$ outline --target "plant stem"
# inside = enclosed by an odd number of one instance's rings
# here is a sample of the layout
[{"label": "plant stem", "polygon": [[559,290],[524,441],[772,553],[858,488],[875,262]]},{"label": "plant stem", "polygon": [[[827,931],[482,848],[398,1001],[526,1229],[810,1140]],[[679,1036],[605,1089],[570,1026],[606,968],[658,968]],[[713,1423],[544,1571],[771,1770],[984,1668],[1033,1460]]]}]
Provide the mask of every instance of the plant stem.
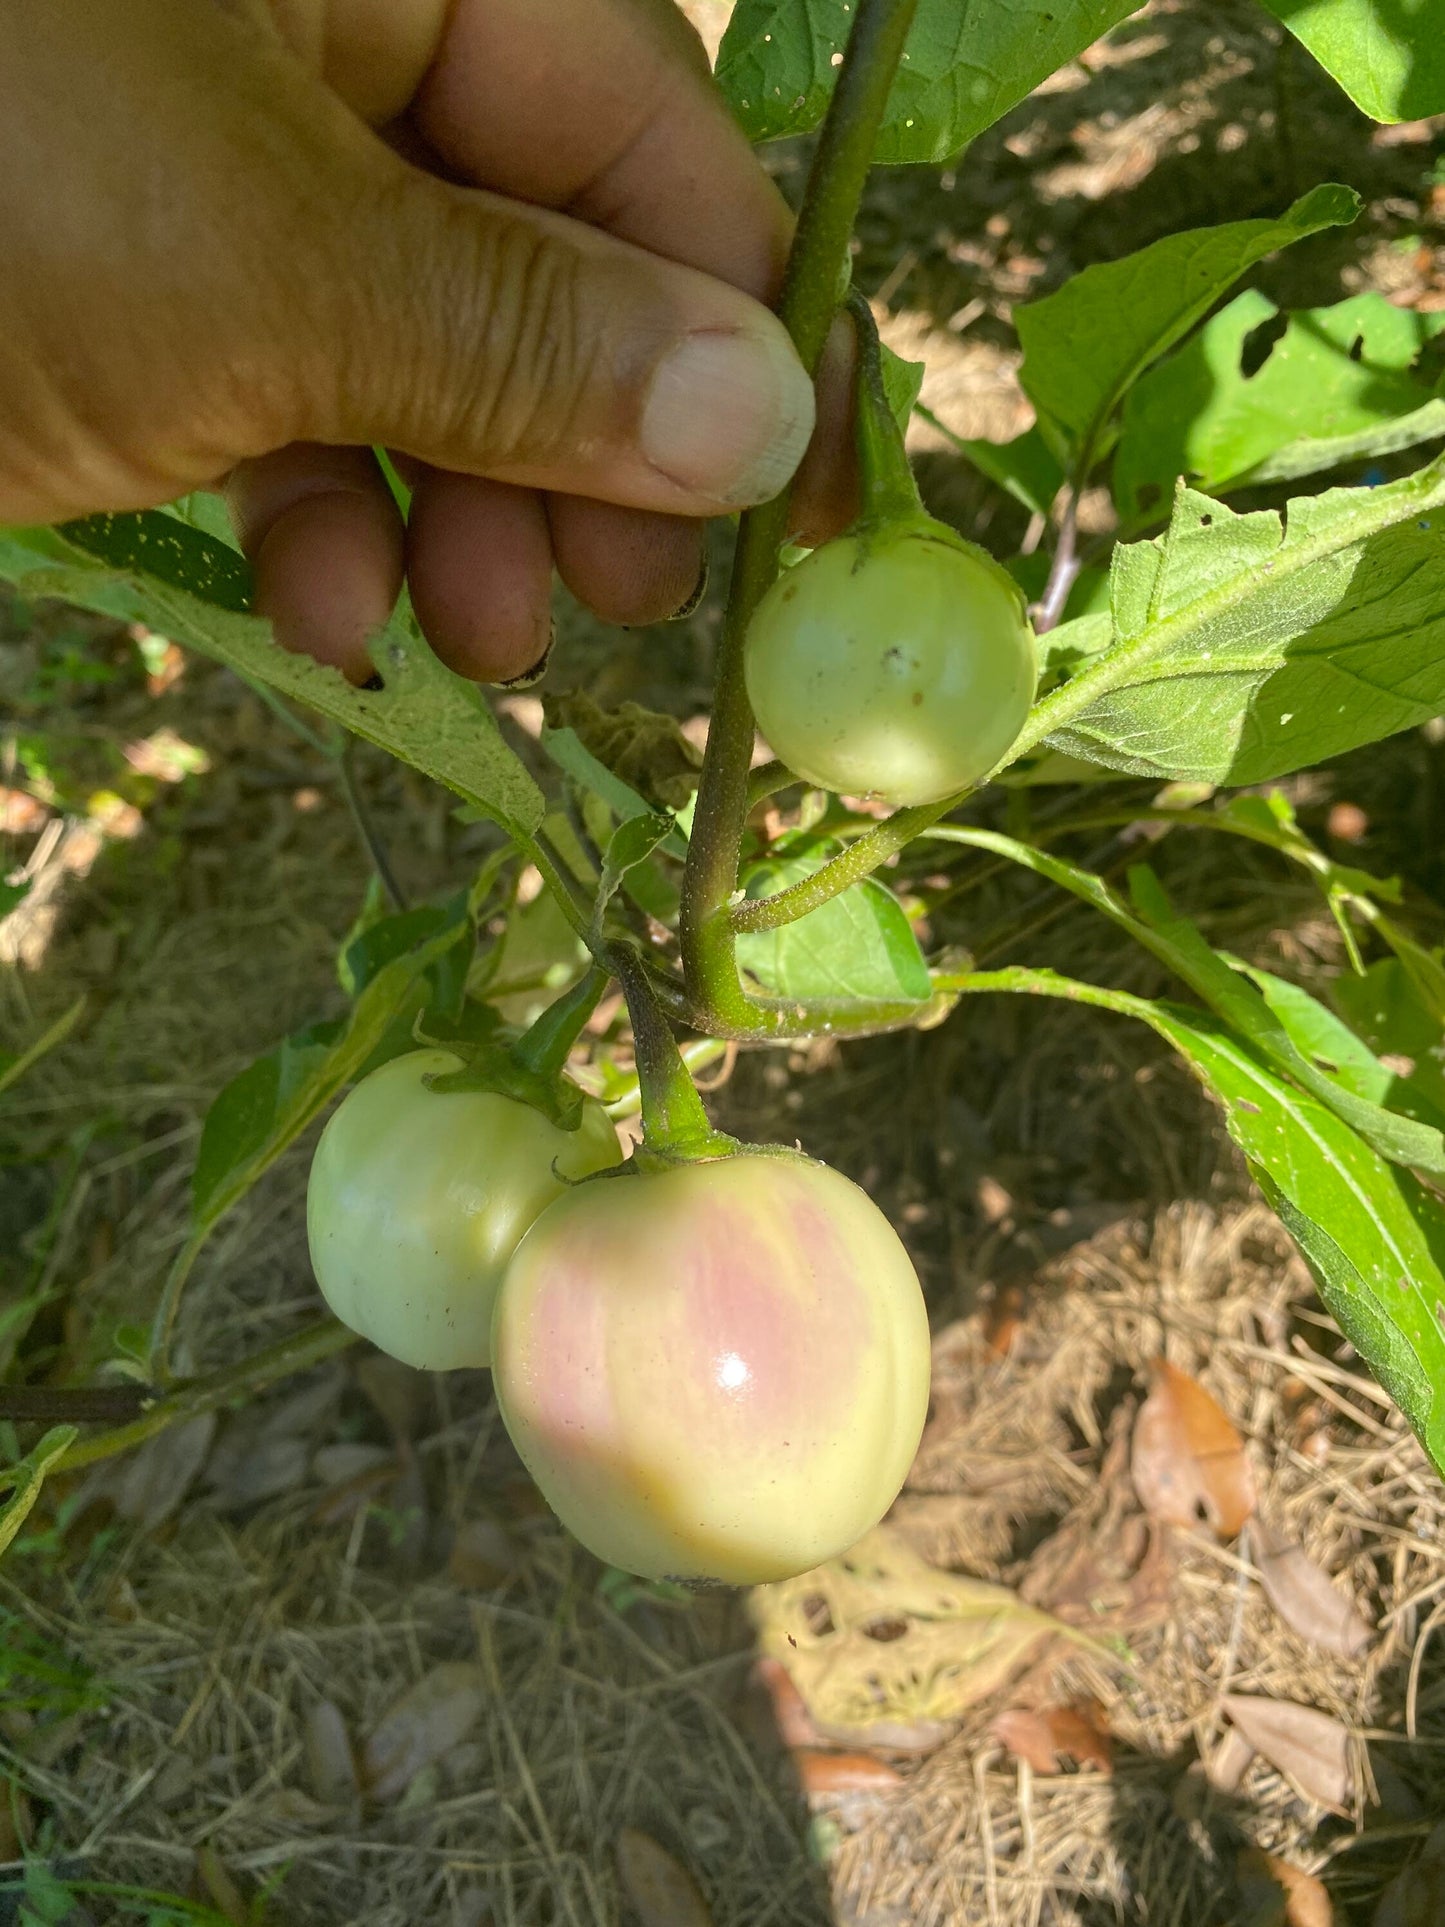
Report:
[{"label": "plant stem", "polygon": [[803,781],[792,772],[781,761],[773,760],[750,772],[747,788],[747,809],[749,814],[760,803],[780,791]]},{"label": "plant stem", "polygon": [[544,831],[540,829],[523,844],[527,856],[542,876],[568,923],[585,944],[589,941],[591,930],[591,906],[566,861]]},{"label": "plant stem", "polygon": [[1093,465],[1093,438],[1089,437],[1081,448],[1068,486],[1050,571],[1042,597],[1032,613],[1036,634],[1046,633],[1058,624],[1082,565],[1077,553],[1077,517],[1079,500]]},{"label": "plant stem", "polygon": [[611,980],[610,973],[599,964],[593,964],[582,978],[543,1012],[512,1048],[512,1054],[525,1069],[545,1078],[554,1078],[563,1072],[571,1052]]},{"label": "plant stem", "polygon": [[408,906],[390,863],[388,855],[357,786],[354,768],[356,739],[348,737],[333,759],[339,784],[361,841],[393,912],[404,912]]},{"label": "plant stem", "polygon": [[[787,529],[787,492],[741,517],[727,616],[719,647],[715,700],[683,886],[679,937],[690,996],[709,1016],[744,1036],[762,1029],[738,978],[728,906],[737,887],[739,855],[746,811],[754,726],[743,677],[743,643],[753,611],[775,577],[777,553]],[[861,0],[809,178],[778,310],[809,373],[815,373],[837,306],[854,221],[894,77],[916,6],[916,0]]]},{"label": "plant stem", "polygon": [[153,1388],[132,1383],[98,1387],[0,1386],[0,1419],[20,1423],[61,1423],[78,1424],[132,1419],[156,1394]]},{"label": "plant stem", "polygon": [[680,1054],[670,1026],[658,1002],[642,956],[620,941],[611,948],[614,970],[622,984],[632,1026],[644,1129],[643,1151],[667,1162],[724,1154],[735,1148],[735,1141],[712,1129],[691,1075]]},{"label": "plant stem", "polygon": [[167,1360],[184,1287],[195,1261],[214,1227],[214,1221],[194,1230],[174,1260],[168,1273],[153,1317],[148,1347],[147,1364],[148,1377],[155,1383],[164,1384],[169,1379]]},{"label": "plant stem", "polygon": [[798,919],[866,877],[964,799],[968,791],[938,802],[897,811],[859,838],[807,879],[766,896],[742,901],[730,910],[729,921],[733,933],[772,931]]},{"label": "plant stem", "polygon": [[204,1377],[178,1384],[129,1423],[73,1444],[56,1464],[55,1471],[72,1471],[135,1447],[169,1427],[253,1393],[278,1380],[307,1369],[359,1341],[357,1335],[336,1321],[327,1319],[307,1327],[252,1356]]}]

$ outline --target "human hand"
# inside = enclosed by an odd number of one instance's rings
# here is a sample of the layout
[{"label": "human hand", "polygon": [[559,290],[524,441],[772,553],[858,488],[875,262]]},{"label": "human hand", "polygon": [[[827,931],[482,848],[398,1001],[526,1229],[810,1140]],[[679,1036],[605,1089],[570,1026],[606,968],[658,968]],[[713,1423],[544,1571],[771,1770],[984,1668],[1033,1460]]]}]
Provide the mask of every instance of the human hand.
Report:
[{"label": "human hand", "polygon": [[[642,623],[669,615],[688,599],[702,570],[702,517],[768,498],[793,474],[814,427],[814,392],[765,300],[776,294],[791,218],[714,90],[699,44],[668,0],[182,0],[0,1],[6,58],[0,76],[0,521],[35,522],[154,505],[222,479],[277,637],[365,678],[365,641],[388,617],[404,575],[428,639],[453,669],[487,681],[526,675],[546,653],[552,569],[605,620]],[[837,525],[848,465],[836,406],[797,492],[804,521]],[[405,529],[370,448],[392,448],[415,493]]]}]

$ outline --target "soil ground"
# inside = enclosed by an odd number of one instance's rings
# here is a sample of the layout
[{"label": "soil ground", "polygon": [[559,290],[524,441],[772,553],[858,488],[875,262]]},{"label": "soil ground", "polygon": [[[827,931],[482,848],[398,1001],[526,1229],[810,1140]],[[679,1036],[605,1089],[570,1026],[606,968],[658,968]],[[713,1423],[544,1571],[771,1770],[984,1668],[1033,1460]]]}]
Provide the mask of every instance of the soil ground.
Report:
[{"label": "soil ground", "polygon": [[[0,1571],[0,1863],[23,1843],[68,1879],[200,1895],[233,1920],[272,1882],[262,1919],[292,1927],[608,1923],[629,1918],[613,1861],[622,1828],[648,1831],[697,1876],[717,1927],[1267,1922],[1241,1883],[1239,1851],[1253,1844],[1322,1875],[1340,1922],[1445,1919],[1445,1903],[1379,1898],[1445,1810],[1445,1652],[1434,1635],[1445,1590],[1445,1499],[1404,1426],[1321,1313],[1308,1277],[1188,1075],[1146,1035],[1075,1007],[989,1001],[927,1034],[738,1057],[709,1100],[725,1129],[800,1142],[864,1183],[901,1229],[925,1279],[936,1333],[934,1416],[894,1526],[918,1556],[1084,1618],[1101,1647],[1054,1646],[990,1685],[985,1653],[955,1663],[981,1690],[936,1732],[927,1678],[901,1689],[869,1785],[830,1791],[784,1747],[749,1678],[766,1601],[619,1589],[549,1522],[511,1454],[481,1373],[426,1379],[353,1355],[72,1488]],[[4,854],[36,879],[23,913],[0,930],[0,1035],[30,1039],[84,994],[81,1026],[15,1090],[4,1122],[29,1155],[0,1169],[0,1231],[33,1259],[48,1302],[30,1343],[77,1373],[113,1349],[117,1325],[145,1317],[183,1231],[199,1124],[216,1089],[264,1047],[335,1005],[334,955],[367,879],[349,818],[320,758],[235,681],[57,609],[8,606],[0,636],[0,701],[54,776],[48,808],[7,791]],[[1442,303],[1445,242],[1428,190],[1445,123],[1374,129],[1257,8],[1159,0],[1048,85],[947,170],[905,169],[876,181],[863,222],[859,280],[880,297],[893,345],[929,359],[924,399],[959,434],[1002,437],[1027,424],[1009,321],[1013,304],[1176,227],[1273,211],[1318,179],[1347,180],[1367,196],[1362,221],[1265,264],[1257,282],[1288,305],[1321,304],[1368,285],[1426,309]],[[1120,1453],[1157,1359],[1201,1376],[1246,1438],[1261,1496],[1254,1539],[1145,1535]],[[227,1221],[191,1282],[181,1328],[186,1362],[204,1370],[255,1349],[316,1310],[304,1236],[305,1143]],[[1351,860],[1408,878],[1424,917],[1445,898],[1445,750],[1428,730],[1297,780],[1291,794],[1316,834],[1342,800],[1362,813]],[[1263,853],[1171,837],[1151,857],[1215,941],[1316,985],[1340,966],[1338,937],[1313,892]],[[935,934],[987,960],[1041,963],[1153,993],[1164,979],[1043,887],[998,877],[935,911]],[[706,706],[717,596],[690,623],[618,636],[567,610],[553,683],[699,716]],[[1336,1812],[1256,1756],[1231,1788],[1218,1760],[1228,1694],[1314,1706],[1351,1735]],[[359,781],[405,885],[417,897],[465,876],[488,839],[412,773],[367,757]],[[1337,1658],[1292,1631],[1258,1583],[1266,1529],[1299,1541],[1372,1622],[1364,1654]],[[993,1732],[1004,1708],[1092,1696],[1104,1706],[1114,1763],[1043,1772],[1013,1757]],[[922,431],[919,467],[934,506],[1006,556],[1028,538],[1024,515]],[[75,1921],[137,1917],[123,1892],[77,1898]],[[507,699],[507,725],[525,748],[536,699]],[[799,180],[803,150],[773,156],[785,187]]]}]

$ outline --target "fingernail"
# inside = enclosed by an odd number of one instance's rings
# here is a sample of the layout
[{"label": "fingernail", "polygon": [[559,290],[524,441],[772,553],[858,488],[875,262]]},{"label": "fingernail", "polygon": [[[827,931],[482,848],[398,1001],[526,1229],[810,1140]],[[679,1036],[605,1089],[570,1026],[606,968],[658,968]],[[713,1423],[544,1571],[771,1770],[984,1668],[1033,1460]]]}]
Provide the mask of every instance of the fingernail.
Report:
[{"label": "fingernail", "polygon": [[725,507],[752,505],[772,498],[793,475],[811,436],[814,418],[814,390],[781,324],[755,332],[699,332],[686,337],[656,368],[642,417],[641,438],[645,457],[672,481]]},{"label": "fingernail", "polygon": [[685,619],[693,614],[700,605],[705,595],[709,584],[710,568],[709,560],[705,554],[697,581],[693,589],[684,601],[667,620],[676,621]]},{"label": "fingernail", "polygon": [[554,622],[551,627],[548,643],[542,655],[532,667],[514,676],[501,680],[497,686],[510,691],[525,690],[540,682],[546,673],[556,641],[556,627]]}]

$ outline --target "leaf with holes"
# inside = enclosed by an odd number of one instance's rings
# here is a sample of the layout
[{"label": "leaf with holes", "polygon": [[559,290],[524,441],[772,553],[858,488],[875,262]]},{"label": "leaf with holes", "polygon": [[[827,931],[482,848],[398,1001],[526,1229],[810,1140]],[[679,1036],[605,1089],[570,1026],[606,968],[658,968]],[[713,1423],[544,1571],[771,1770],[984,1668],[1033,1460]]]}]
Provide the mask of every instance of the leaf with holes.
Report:
[{"label": "leaf with holes", "polygon": [[1284,518],[1272,510],[1238,515],[1211,497],[1181,488],[1165,535],[1115,549],[1110,583],[1114,643],[1038,704],[1013,753],[1022,754],[1041,738],[1061,752],[1150,779],[1237,785],[1263,782],[1421,724],[1445,708],[1445,457],[1412,476],[1378,488],[1338,489],[1290,501]]},{"label": "leaf with holes", "polygon": [[1114,498],[1125,526],[1155,520],[1168,510],[1178,476],[1207,493],[1293,477],[1383,455],[1445,435],[1445,400],[1439,393],[1445,365],[1429,345],[1445,326],[1445,313],[1425,315],[1397,306],[1373,290],[1327,307],[1284,315],[1262,293],[1252,289],[1240,295],[1176,352],[1140,378],[1126,399],[1112,472]]},{"label": "leaf with holes", "polygon": [[1081,449],[1103,454],[1106,426],[1134,381],[1187,333],[1242,274],[1270,253],[1320,230],[1354,221],[1361,207],[1360,197],[1347,187],[1324,184],[1298,200],[1277,220],[1247,220],[1172,234],[1123,259],[1085,268],[1055,293],[1017,309],[1014,319],[1025,354],[1019,379],[1038,411],[1040,428],[1061,458],[1069,459]]},{"label": "leaf with holes", "polygon": [[279,647],[268,622],[251,612],[251,581],[246,562],[228,545],[163,511],[96,517],[50,529],[0,528],[0,577],[28,598],[55,596],[126,622],[139,622],[310,708],[431,776],[519,838],[534,830],[543,815],[543,795],[504,741],[485,698],[475,685],[445,669],[423,641],[405,603],[371,651],[385,687],[378,690],[354,689],[337,670]]}]

